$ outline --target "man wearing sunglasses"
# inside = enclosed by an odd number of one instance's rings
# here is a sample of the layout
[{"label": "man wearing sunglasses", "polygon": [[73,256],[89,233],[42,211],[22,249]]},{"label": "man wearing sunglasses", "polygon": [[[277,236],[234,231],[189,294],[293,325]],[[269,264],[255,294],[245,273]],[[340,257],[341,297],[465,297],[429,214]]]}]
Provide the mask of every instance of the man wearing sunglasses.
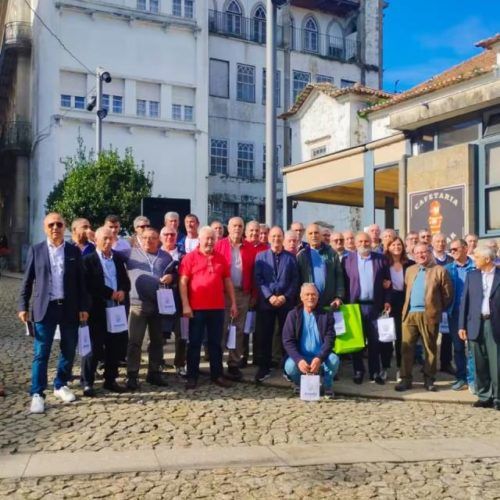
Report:
[{"label": "man wearing sunglasses", "polygon": [[139,216],[134,219],[133,224],[135,234],[131,236],[130,243],[131,247],[137,247],[141,245],[141,237],[145,230],[150,228],[151,226],[150,220],[144,216]]},{"label": "man wearing sunglasses", "polygon": [[75,246],[64,242],[65,222],[59,213],[49,213],[44,220],[44,231],[48,239],[29,248],[24,277],[19,298],[18,313],[19,319],[26,323],[29,318],[28,312],[30,299],[33,293],[32,318],[34,325],[34,357],[32,367],[31,404],[30,413],[44,413],[44,394],[47,384],[47,367],[56,328],[58,324],[61,332],[60,352],[54,384],[54,395],[65,402],[75,401],[75,396],[67,385],[70,378],[78,339],[78,324],[88,320],[87,296],[84,281],[80,249]]}]

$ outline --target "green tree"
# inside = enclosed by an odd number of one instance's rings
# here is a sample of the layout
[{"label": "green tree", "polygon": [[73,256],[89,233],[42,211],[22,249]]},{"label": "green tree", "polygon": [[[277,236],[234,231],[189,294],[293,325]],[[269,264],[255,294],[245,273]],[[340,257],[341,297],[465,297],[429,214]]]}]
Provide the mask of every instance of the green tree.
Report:
[{"label": "green tree", "polygon": [[78,217],[85,217],[94,225],[101,225],[107,215],[114,214],[120,217],[123,228],[131,230],[133,220],[140,212],[141,198],[150,196],[153,183],[153,177],[151,172],[145,172],[143,165],[136,166],[131,150],[127,149],[122,159],[116,150],[103,151],[96,159],[91,151],[87,154],[81,138],[78,138],[78,151],[75,156],[66,158],[63,162],[65,166],[65,173],[63,177],[54,187],[48,197],[45,205],[47,212],[55,211],[59,213],[69,222]]}]

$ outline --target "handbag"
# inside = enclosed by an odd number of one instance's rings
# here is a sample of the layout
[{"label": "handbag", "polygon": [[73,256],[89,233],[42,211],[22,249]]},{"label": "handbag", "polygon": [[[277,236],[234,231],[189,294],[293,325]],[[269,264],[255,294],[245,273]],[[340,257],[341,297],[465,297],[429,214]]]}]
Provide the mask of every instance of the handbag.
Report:
[{"label": "handbag", "polygon": [[107,331],[111,333],[120,333],[128,330],[128,325],[126,311],[125,306],[116,304],[116,305],[110,307],[106,307],[106,315]]},{"label": "handbag", "polygon": [[361,312],[359,304],[343,304],[339,308],[343,315],[345,326],[345,333],[340,336],[336,336],[333,350],[337,354],[347,354],[357,352],[363,349],[366,345],[363,330]]},{"label": "handbag", "polygon": [[392,342],[396,340],[396,336],[395,321],[393,317],[383,316],[377,319],[377,326],[379,341],[381,342],[388,343]]}]

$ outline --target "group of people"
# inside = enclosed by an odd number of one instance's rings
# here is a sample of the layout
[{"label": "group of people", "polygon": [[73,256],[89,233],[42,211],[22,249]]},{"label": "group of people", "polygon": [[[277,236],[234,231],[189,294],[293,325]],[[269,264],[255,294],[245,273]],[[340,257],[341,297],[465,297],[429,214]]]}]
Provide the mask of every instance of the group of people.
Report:
[{"label": "group of people", "polygon": [[[94,233],[88,220],[80,218],[71,223],[71,241],[65,241],[65,222],[59,213],[49,213],[44,220],[46,240],[29,248],[17,314],[24,323],[33,322],[34,342],[30,412],[43,414],[48,361],[57,325],[60,331],[60,351],[54,383],[54,395],[67,403],[76,399],[69,386],[80,330],[88,325],[91,348],[81,358],[80,380],[84,397],[95,397],[96,368],[104,363],[104,389],[115,392],[134,391],[140,387],[139,372],[145,331],[149,335],[147,383],[161,387],[168,384],[164,366],[164,338],[175,335],[175,374],[186,379],[186,390],[197,388],[202,346],[209,361],[211,382],[224,388],[241,379],[250,357],[257,370],[254,381],[261,383],[270,376],[272,367],[280,368],[298,391],[301,375],[322,374],[324,395],[330,398],[341,358],[334,352],[336,334],[334,314],[344,304],[359,304],[368,360],[368,378],[378,384],[386,384],[394,350],[398,373],[397,392],[412,389],[413,363],[423,357],[418,342],[423,345],[424,388],[435,392],[438,335],[441,330],[440,370],[455,374],[454,390],[465,389],[474,379],[475,406],[500,408],[500,275],[496,247],[479,244],[474,234],[448,242],[444,234],[432,234],[427,230],[409,233],[404,240],[391,229],[381,230],[375,223],[361,233],[332,231],[317,224],[292,223],[289,231],[233,216],[225,227],[220,221],[201,227],[196,214],[186,215],[182,233],[178,213],[167,212],[161,230],[154,229],[146,216],[135,217],[133,236],[122,239],[119,218],[110,214]],[[394,317],[395,342],[381,342],[376,320],[383,315]],[[363,384],[366,373],[364,348],[350,355],[355,384]],[[120,332],[110,326],[114,311],[121,314],[124,325]],[[120,363],[125,363],[127,373],[126,386],[117,381]],[[468,340],[474,364],[468,363],[466,345]],[[223,354],[227,350],[227,370],[223,368]],[[250,354],[250,332],[254,335]]]}]

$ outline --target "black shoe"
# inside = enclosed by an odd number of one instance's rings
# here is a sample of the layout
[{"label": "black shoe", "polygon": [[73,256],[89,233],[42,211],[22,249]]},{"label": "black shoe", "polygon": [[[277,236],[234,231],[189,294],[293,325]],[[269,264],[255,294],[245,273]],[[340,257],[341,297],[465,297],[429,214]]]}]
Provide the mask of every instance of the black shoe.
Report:
[{"label": "black shoe", "polygon": [[185,390],[192,390],[196,389],[197,385],[197,380],[195,379],[187,379],[185,388],[187,389]]},{"label": "black shoe", "polygon": [[493,402],[490,398],[489,400],[478,400],[472,404],[473,407],[478,408],[492,408],[493,406]]},{"label": "black shoe", "polygon": [[449,364],[441,366],[440,371],[441,372],[447,373],[451,375],[456,375],[456,371],[455,370],[451,364]]},{"label": "black shoe", "polygon": [[230,381],[225,378],[221,376],[211,380],[213,384],[223,388],[228,388],[232,387],[232,385]]},{"label": "black shoe", "polygon": [[355,374],[353,378],[353,382],[358,385],[361,385],[363,381],[364,375],[364,373],[362,372],[355,372]]},{"label": "black shoe", "polygon": [[104,382],[103,387],[105,389],[112,392],[119,393],[123,393],[127,391],[126,387],[117,383],[116,380],[111,380],[113,381],[108,381]]},{"label": "black shoe", "polygon": [[146,382],[150,384],[151,385],[163,387],[168,386],[168,383],[166,377],[163,373],[155,373],[153,374],[148,374],[146,380]]},{"label": "black shoe", "polygon": [[139,385],[137,377],[129,377],[127,381],[126,386],[129,390],[134,391],[139,389]]},{"label": "black shoe", "polygon": [[227,371],[226,378],[230,380],[236,381],[240,381],[243,379],[243,375],[241,371],[238,367],[231,366],[227,368]]},{"label": "black shoe", "polygon": [[412,389],[412,382],[403,380],[399,383],[395,385],[395,391],[399,392],[403,392]]},{"label": "black shoe", "polygon": [[374,378],[375,383],[379,385],[385,385],[385,380],[379,375],[381,374],[376,374]]},{"label": "black shoe", "polygon": [[93,387],[91,386],[85,386],[83,390],[83,396],[86,397],[95,397],[96,395],[96,393]]},{"label": "black shoe", "polygon": [[267,368],[260,367],[257,372],[255,376],[255,382],[259,383],[263,382],[270,377],[270,370]]},{"label": "black shoe", "polygon": [[425,379],[424,382],[424,386],[428,392],[437,392],[438,389],[434,382],[434,380],[430,379]]},{"label": "black shoe", "polygon": [[494,408],[495,410],[499,410],[500,412],[500,402],[495,402],[494,404]]},{"label": "black shoe", "polygon": [[238,365],[239,368],[242,369],[247,367],[248,366],[248,362],[247,358],[243,357],[242,357]]}]

